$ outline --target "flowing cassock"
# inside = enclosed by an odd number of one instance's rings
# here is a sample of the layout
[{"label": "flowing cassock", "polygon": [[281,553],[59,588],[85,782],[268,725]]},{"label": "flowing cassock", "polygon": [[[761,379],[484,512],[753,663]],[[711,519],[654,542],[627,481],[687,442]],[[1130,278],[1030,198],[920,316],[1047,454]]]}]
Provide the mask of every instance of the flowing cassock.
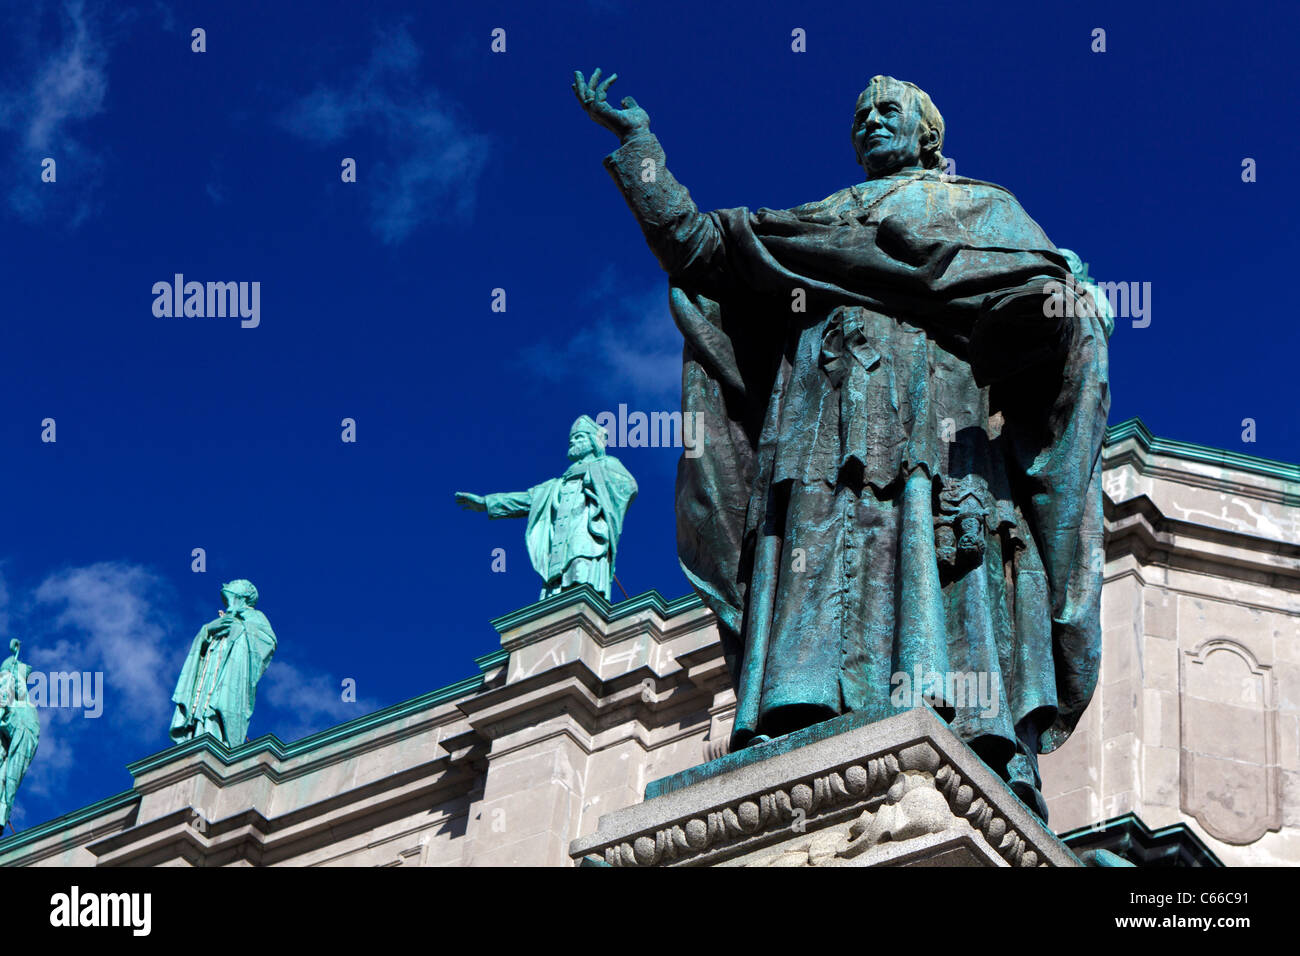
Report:
[{"label": "flowing cassock", "polygon": [[1100,454],[1109,402],[1106,337],[1094,311],[1069,287],[1066,261],[1008,191],[991,184],[920,170],[874,179],[789,211],[730,209],[702,213],[667,169],[658,140],[647,131],[632,136],[604,161],[670,280],[670,308],[685,339],[682,412],[703,414],[704,454],[679,459],[676,496],[678,549],[683,570],[718,620],[737,695],[733,748],[850,711],[883,718],[925,699],[1041,814],[1037,757],[1065,742],[1091,697],[1099,668],[1102,537]]},{"label": "flowing cassock", "polygon": [[20,784],[33,759],[39,742],[40,724],[36,706],[29,699],[27,685],[31,671],[30,665],[18,661],[16,652],[0,664],[0,684],[3,688],[4,705],[0,712],[0,748],[3,752],[3,759],[0,763],[0,832],[8,823]]},{"label": "flowing cassock", "polygon": [[[276,648],[277,640],[266,616],[251,606],[228,612],[216,621],[204,625],[194,639],[178,680],[172,699],[176,706],[170,732],[172,739],[179,742],[204,733],[211,733],[228,746],[235,747],[245,742],[249,723],[254,709],[256,686],[267,668]],[[224,636],[214,636],[210,631],[222,623],[229,626]]]},{"label": "flowing cassock", "polygon": [[525,540],[531,563],[544,582],[540,599],[585,582],[609,599],[617,549],[625,516],[638,491],[634,478],[616,458],[603,454],[587,461],[571,464],[562,476],[541,483],[523,492],[489,494],[484,498],[489,518],[527,517]]}]

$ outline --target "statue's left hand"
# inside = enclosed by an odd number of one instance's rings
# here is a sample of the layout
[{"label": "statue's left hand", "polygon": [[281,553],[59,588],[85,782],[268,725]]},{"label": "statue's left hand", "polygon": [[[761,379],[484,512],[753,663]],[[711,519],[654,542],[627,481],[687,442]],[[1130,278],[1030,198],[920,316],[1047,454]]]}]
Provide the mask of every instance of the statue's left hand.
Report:
[{"label": "statue's left hand", "polygon": [[484,497],[470,493],[458,492],[455,495],[455,500],[463,509],[473,511],[486,511],[486,502]]}]

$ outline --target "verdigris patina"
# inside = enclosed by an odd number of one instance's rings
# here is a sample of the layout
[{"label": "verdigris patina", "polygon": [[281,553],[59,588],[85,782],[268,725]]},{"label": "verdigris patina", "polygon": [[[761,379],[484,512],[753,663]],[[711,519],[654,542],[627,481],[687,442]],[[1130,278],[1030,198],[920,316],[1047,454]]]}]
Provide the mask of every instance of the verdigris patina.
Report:
[{"label": "verdigris patina", "polygon": [[885,718],[925,700],[1038,814],[1046,816],[1036,758],[1066,740],[1092,696],[1100,662],[1099,608],[1103,558],[1099,457],[1108,407],[1106,332],[1066,260],[1010,193],[997,185],[944,174],[942,117],[924,90],[888,77],[874,76],[856,103],[850,136],[866,180],[791,210],[732,208],[703,213],[669,171],[646,112],[629,97],[614,108],[597,70],[589,81],[575,72],[573,90],[586,113],[622,140],[605,162],[669,279],[671,312],[685,339],[682,412],[703,414],[705,453],[678,462],[677,529],[681,566],[719,621],[738,696],[733,749],[852,711]]},{"label": "verdigris patina", "polygon": [[12,654],[0,664],[0,748],[3,752],[0,761],[0,834],[8,822],[14,806],[17,790],[34,757],[39,741],[40,725],[37,709],[28,696],[27,684],[31,670],[30,665],[20,662],[18,657],[21,644],[16,638],[8,643]]},{"label": "verdigris patina", "polygon": [[636,482],[623,465],[604,450],[607,439],[604,429],[585,414],[575,421],[570,431],[568,455],[571,464],[561,477],[549,480],[521,492],[480,495],[457,491],[455,499],[464,509],[487,512],[490,518],[528,517],[525,536],[531,562],[544,582],[540,598],[586,583],[609,599],[618,543],[627,509],[638,494]]},{"label": "verdigris patina", "polygon": [[222,586],[221,595],[225,608],[217,619],[203,626],[194,639],[177,683],[172,699],[176,705],[170,731],[171,739],[177,743],[209,733],[230,748],[244,743],[254,707],[256,688],[276,649],[277,639],[266,616],[255,608],[259,592],[249,580],[237,579]]}]

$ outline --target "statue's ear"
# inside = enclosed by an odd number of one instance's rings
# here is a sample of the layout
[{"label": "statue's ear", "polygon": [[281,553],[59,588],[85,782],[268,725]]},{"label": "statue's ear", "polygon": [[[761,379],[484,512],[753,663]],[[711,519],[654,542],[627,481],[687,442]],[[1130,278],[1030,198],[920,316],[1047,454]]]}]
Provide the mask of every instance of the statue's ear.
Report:
[{"label": "statue's ear", "polygon": [[923,151],[928,156],[932,156],[940,150],[940,137],[937,129],[927,126],[924,130],[921,139],[921,146]]}]

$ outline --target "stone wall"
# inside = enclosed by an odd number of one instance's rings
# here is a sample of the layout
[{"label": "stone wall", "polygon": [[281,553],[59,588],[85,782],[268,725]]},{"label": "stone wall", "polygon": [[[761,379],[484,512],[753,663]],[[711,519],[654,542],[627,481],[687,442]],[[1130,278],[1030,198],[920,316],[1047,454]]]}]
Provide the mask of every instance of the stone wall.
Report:
[{"label": "stone wall", "polygon": [[[600,815],[640,802],[646,784],[724,754],[734,702],[713,619],[694,596],[668,602],[652,591],[612,607],[586,590],[564,593],[495,620],[501,649],[477,660],[478,675],[287,745],[269,734],[228,752],[206,739],[177,746],[130,765],[133,789],[0,841],[0,865],[570,865],[569,841],[595,832]],[[1053,830],[1061,832],[1134,812],[1151,828],[1186,821],[1227,864],[1300,862],[1300,468],[1153,438],[1135,421],[1112,429],[1104,454],[1108,538],[1101,684],[1074,737],[1041,763]]]},{"label": "stone wall", "polygon": [[1106,581],[1103,592],[1103,657],[1100,687],[1074,735],[1057,753],[1042,758],[1042,770],[1052,826],[1059,832],[1133,812],[1152,828],[1185,821],[1227,865],[1300,864],[1300,468],[1153,438],[1138,422],[1112,428],[1104,453],[1107,530]]},{"label": "stone wall", "polygon": [[133,789],[0,842],[0,863],[7,865],[569,865],[568,844],[606,812],[638,801],[648,781],[705,762],[722,731],[714,718],[727,714],[734,702],[711,615],[694,596],[667,603],[654,591],[613,607],[586,590],[561,594],[493,622],[501,634],[501,650],[478,660],[480,675],[287,745],[269,734],[228,752],[207,738],[185,743],[129,766]]}]

